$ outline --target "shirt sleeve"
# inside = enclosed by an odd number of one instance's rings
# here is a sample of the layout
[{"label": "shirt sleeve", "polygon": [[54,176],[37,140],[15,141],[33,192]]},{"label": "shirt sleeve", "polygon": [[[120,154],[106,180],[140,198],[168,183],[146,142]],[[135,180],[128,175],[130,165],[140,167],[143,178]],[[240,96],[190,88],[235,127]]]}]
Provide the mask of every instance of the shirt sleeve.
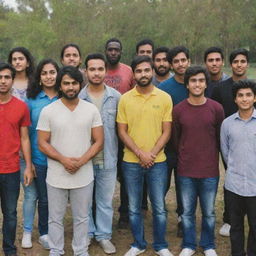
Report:
[{"label": "shirt sleeve", "polygon": [[43,108],[40,114],[37,126],[37,128],[35,129],[49,132],[51,131],[50,126],[50,117],[47,111],[47,108]]},{"label": "shirt sleeve", "polygon": [[30,115],[29,110],[26,104],[24,104],[24,112],[23,116],[21,120],[21,126],[30,126],[31,122],[30,121]]},{"label": "shirt sleeve", "polygon": [[225,163],[227,164],[229,151],[229,144],[228,127],[227,122],[224,121],[221,126],[220,138],[221,150]]},{"label": "shirt sleeve", "polygon": [[125,106],[123,98],[123,95],[120,99],[118,106],[117,120],[115,120],[119,123],[123,123],[125,124],[129,123],[127,121],[127,117],[125,111]]},{"label": "shirt sleeve", "polygon": [[95,108],[95,112],[93,117],[92,128],[102,126],[102,121],[100,113],[96,107]]}]

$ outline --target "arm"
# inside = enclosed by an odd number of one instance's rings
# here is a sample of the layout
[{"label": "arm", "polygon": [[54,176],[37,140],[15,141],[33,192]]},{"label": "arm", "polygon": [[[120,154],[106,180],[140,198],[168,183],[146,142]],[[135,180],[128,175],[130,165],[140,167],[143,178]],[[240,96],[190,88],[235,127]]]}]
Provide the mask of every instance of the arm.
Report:
[{"label": "arm", "polygon": [[26,186],[30,185],[33,179],[34,175],[32,169],[31,154],[30,139],[29,141],[28,127],[24,126],[23,125],[20,129],[21,141],[21,147],[26,164],[26,167],[24,173],[24,185]]},{"label": "arm", "polygon": [[48,157],[60,162],[70,174],[78,170],[79,169],[76,164],[77,161],[75,159],[68,157],[66,157],[61,154],[49,143],[51,135],[51,132],[46,131],[38,130],[38,140],[39,150],[48,156]]},{"label": "arm", "polygon": [[92,139],[93,143],[89,149],[80,157],[78,158],[74,158],[77,160],[76,165],[78,169],[85,164],[90,160],[98,153],[103,149],[104,139],[103,127],[101,126],[96,127],[92,128]]},{"label": "arm", "polygon": [[221,126],[220,137],[221,150],[223,158],[225,163],[227,164],[229,152],[229,141],[228,130],[225,122],[223,122]]}]

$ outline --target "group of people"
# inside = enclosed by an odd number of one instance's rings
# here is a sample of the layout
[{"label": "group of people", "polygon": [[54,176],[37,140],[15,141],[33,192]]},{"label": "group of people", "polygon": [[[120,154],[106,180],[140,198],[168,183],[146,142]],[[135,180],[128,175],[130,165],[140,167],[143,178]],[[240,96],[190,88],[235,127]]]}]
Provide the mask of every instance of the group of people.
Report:
[{"label": "group of people", "polygon": [[[17,205],[21,183],[24,190],[22,248],[31,248],[34,217],[37,208],[38,218],[39,244],[50,251],[49,256],[64,256],[64,228],[63,221],[68,203],[71,207],[73,223],[73,235],[72,246],[75,256],[87,256],[92,239],[96,240],[106,254],[116,253],[116,248],[112,241],[113,198],[117,176],[120,184],[119,228],[131,228],[134,241],[124,256],[135,256],[145,252],[147,245],[144,234],[143,212],[148,210],[148,197],[151,204],[153,219],[153,248],[156,254],[162,256],[173,256],[166,240],[167,214],[165,198],[170,186],[171,175],[174,171],[177,208],[177,236],[182,238],[180,256],[191,256],[196,253],[197,243],[195,216],[198,198],[200,203],[202,215],[201,234],[199,244],[206,256],[216,256],[215,233],[215,201],[219,179],[219,158],[220,152],[226,171],[224,190],[224,204],[223,225],[219,231],[222,236],[230,236],[232,256],[256,256],[256,171],[254,164],[256,149],[256,113],[254,109],[256,98],[256,83],[246,78],[249,64],[249,53],[245,48],[232,51],[229,59],[232,72],[230,77],[223,72],[224,58],[222,49],[218,47],[209,47],[204,54],[205,67],[190,64],[189,50],[183,46],[155,48],[153,42],[147,38],[136,45],[136,55],[129,66],[120,62],[122,51],[122,42],[114,37],[105,43],[105,56],[100,53],[89,54],[84,60],[84,70],[81,66],[81,52],[77,44],[66,44],[61,51],[61,69],[53,59],[42,59],[36,68],[31,53],[25,47],[16,47],[9,52],[8,63],[0,62],[0,195],[3,218],[3,251],[6,256],[17,256],[15,237],[17,221]],[[244,218],[247,214],[249,226],[247,247],[245,250]]]}]

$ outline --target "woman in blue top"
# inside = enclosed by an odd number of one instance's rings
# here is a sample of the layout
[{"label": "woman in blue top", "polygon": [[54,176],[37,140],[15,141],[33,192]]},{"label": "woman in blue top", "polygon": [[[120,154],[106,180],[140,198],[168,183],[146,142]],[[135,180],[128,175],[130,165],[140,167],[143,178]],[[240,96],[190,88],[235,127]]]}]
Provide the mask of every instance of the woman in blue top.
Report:
[{"label": "woman in blue top", "polygon": [[[57,100],[57,92],[55,88],[56,79],[59,68],[56,62],[51,59],[44,59],[38,64],[35,75],[34,80],[28,87],[27,92],[27,99],[26,101],[30,111],[31,122],[31,126],[29,132],[30,136],[31,146],[32,161],[35,167],[35,183],[38,196],[38,225],[40,236],[39,241],[45,249],[49,249],[48,240],[48,204],[46,183],[47,165],[47,159],[45,155],[39,150],[38,146],[37,137],[37,133],[36,129],[39,116],[43,108],[49,104]],[[27,235],[31,242],[31,233]]]}]

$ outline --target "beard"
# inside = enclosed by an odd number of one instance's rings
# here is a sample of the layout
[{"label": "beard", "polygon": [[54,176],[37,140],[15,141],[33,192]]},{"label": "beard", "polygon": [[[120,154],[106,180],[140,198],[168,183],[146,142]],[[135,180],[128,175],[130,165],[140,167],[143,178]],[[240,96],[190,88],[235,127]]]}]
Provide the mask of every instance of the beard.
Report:
[{"label": "beard", "polygon": [[106,55],[107,62],[112,65],[114,65],[118,64],[121,58],[121,54],[119,55],[114,58],[112,58],[108,55]]},{"label": "beard", "polygon": [[136,81],[137,85],[141,87],[146,87],[150,85],[152,81],[152,76],[149,80],[148,78],[146,82],[142,82],[140,81],[146,78],[144,77],[142,78],[141,79]]},{"label": "beard", "polygon": [[[164,70],[160,71],[156,68],[154,69],[156,74],[159,76],[164,76],[169,73],[169,70],[171,70],[167,68]],[[162,67],[161,65],[159,68]]]},{"label": "beard", "polygon": [[61,93],[64,98],[68,100],[72,100],[78,97],[80,91],[78,91],[71,96],[70,97],[67,93],[69,92],[65,93],[62,91]]}]

